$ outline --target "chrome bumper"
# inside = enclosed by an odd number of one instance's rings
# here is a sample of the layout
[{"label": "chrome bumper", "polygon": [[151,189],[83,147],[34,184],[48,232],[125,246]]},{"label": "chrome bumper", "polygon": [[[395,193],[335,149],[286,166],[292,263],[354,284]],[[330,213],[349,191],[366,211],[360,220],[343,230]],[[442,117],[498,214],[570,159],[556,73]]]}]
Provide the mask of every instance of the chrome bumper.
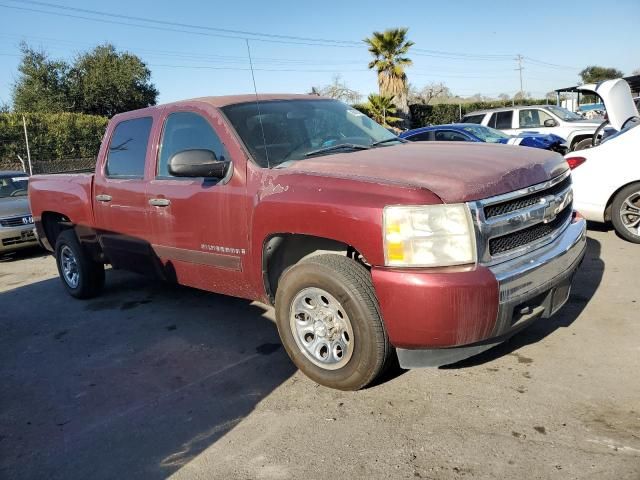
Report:
[{"label": "chrome bumper", "polygon": [[14,227],[0,227],[0,253],[4,253],[31,246],[37,245],[38,241],[35,233],[35,229],[33,225],[28,226]]},{"label": "chrome bumper", "polygon": [[565,230],[554,242],[518,258],[490,267],[499,284],[499,309],[497,321],[492,336],[501,335],[529,319],[540,317],[547,318],[555,313],[567,300],[573,275],[583,258],[586,250],[586,220],[579,218],[568,225]]},{"label": "chrome bumper", "polygon": [[404,368],[432,367],[451,364],[478,354],[499,344],[537,319],[550,317],[562,307],[569,297],[572,279],[586,252],[586,221],[581,217],[573,220],[561,234],[551,243],[519,257],[490,267],[499,284],[499,307],[494,329],[487,339],[473,344],[460,347],[415,350],[396,348],[400,364]]}]

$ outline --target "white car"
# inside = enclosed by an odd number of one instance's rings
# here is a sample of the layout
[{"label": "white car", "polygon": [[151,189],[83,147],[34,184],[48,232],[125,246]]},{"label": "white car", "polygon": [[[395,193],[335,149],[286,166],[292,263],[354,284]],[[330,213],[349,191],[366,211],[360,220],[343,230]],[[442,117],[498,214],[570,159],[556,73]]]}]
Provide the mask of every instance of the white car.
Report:
[{"label": "white car", "polygon": [[640,243],[640,115],[631,95],[630,87],[622,78],[580,87],[584,91],[595,92],[603,99],[611,127],[618,132],[605,138],[600,145],[581,151],[567,154],[565,158],[572,169],[574,200],[574,208],[588,220],[604,223],[610,221],[618,234],[631,242]]},{"label": "white car", "polygon": [[478,111],[466,114],[462,119],[462,123],[473,123],[480,124],[501,130],[510,135],[517,135],[524,132],[531,132],[545,134],[554,134],[567,140],[567,144],[571,150],[579,150],[591,146],[592,138],[596,130],[602,124],[602,119],[585,120],[580,116],[562,107],[551,105],[542,105],[538,106],[520,106]]}]

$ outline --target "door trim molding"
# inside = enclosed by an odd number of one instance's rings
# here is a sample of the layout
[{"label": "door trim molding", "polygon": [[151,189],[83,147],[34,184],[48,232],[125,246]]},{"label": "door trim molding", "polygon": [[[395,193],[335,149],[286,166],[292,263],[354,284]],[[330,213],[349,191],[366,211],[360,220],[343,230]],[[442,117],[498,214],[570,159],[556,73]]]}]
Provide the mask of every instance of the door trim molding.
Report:
[{"label": "door trim molding", "polygon": [[242,258],[238,256],[184,249],[153,244],[152,247],[157,256],[163,259],[169,260],[173,260],[231,270],[238,271],[242,271]]}]

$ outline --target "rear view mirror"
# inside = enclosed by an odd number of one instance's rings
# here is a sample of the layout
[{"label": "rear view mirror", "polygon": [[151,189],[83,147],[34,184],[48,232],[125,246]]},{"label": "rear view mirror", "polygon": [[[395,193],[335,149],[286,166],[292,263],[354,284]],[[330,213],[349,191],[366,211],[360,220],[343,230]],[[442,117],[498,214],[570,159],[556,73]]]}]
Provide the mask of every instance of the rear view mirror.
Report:
[{"label": "rear view mirror", "polygon": [[178,152],[171,157],[168,164],[168,170],[171,175],[177,177],[195,177],[216,178],[221,179],[226,175],[229,164],[227,160],[218,160],[216,155],[212,150],[198,149],[192,149]]},{"label": "rear view mirror", "polygon": [[544,121],[544,126],[547,127],[553,127],[557,126],[557,124],[555,120],[551,119],[548,119]]}]

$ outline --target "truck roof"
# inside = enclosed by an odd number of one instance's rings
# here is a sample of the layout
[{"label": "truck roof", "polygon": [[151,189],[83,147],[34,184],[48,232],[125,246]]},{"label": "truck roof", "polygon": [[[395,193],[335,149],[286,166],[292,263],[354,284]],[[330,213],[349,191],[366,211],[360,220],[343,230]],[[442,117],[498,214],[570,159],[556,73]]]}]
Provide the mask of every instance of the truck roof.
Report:
[{"label": "truck roof", "polygon": [[547,108],[550,106],[555,107],[555,105],[519,105],[517,106],[511,106],[494,108],[488,109],[476,110],[468,113],[464,115],[465,117],[472,115],[484,114],[492,112],[497,112],[514,110],[518,110],[534,108]]},{"label": "truck roof", "polygon": [[[256,98],[260,101],[295,100],[330,100],[330,98],[316,95],[300,94],[257,94],[246,94],[222,96],[212,96],[200,97],[162,104],[157,105],[133,111],[141,113],[160,108],[198,103],[205,103],[217,108],[225,107],[231,105],[244,103],[255,102]],[[113,117],[116,118],[121,115],[125,115],[129,116],[132,112],[124,112]]]}]

